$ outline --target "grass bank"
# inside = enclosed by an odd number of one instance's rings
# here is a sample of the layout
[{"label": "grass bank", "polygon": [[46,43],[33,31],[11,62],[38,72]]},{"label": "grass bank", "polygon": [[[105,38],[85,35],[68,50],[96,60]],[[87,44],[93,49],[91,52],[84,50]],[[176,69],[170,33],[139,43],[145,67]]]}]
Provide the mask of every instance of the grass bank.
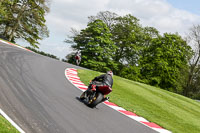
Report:
[{"label": "grass bank", "polygon": [[19,131],[15,128],[1,115],[0,116],[0,133],[19,133]]},{"label": "grass bank", "polygon": [[[136,114],[145,118],[149,121],[153,122],[175,133],[200,133],[200,102],[195,101],[186,97],[173,93],[154,87],[144,84],[136,82],[115,76],[114,75],[114,80],[113,91],[109,95],[110,101],[120,106],[129,111],[136,113]],[[82,82],[88,85],[89,81],[93,79],[96,76],[100,75],[101,73],[93,71],[87,70],[78,70],[78,74]]]}]

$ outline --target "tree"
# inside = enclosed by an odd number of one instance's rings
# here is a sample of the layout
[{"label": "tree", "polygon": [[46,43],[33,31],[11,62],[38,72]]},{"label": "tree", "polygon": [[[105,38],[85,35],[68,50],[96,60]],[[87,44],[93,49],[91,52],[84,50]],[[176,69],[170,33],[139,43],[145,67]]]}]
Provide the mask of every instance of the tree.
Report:
[{"label": "tree", "polygon": [[8,21],[12,21],[11,17],[9,16],[11,16],[11,12],[9,12],[10,10],[9,6],[11,3],[11,1],[7,0],[0,0],[0,8],[1,6],[0,11],[0,34],[1,38],[6,39],[4,40],[8,40],[9,39],[5,36],[3,34],[5,26],[8,22]]},{"label": "tree", "polygon": [[152,85],[161,87],[161,88],[165,89],[179,93],[182,93],[182,86],[180,81],[182,78],[182,73],[181,73],[184,68],[187,68],[191,53],[191,47],[187,45],[187,44],[179,35],[175,34],[169,34],[165,33],[163,37],[161,35],[159,38],[155,38],[151,41],[151,45],[145,49],[144,53],[145,53],[144,57],[140,59],[139,64],[141,68],[141,73],[142,77],[147,83]]},{"label": "tree", "polygon": [[0,8],[1,6],[0,11],[0,23],[2,21],[3,17],[4,15],[5,17],[5,5],[3,5],[9,1],[5,0],[4,1],[4,2],[3,4],[3,0],[0,0]]},{"label": "tree", "polygon": [[[141,31],[137,33],[138,35],[136,36],[138,36],[136,40],[135,47],[135,52],[131,53],[126,55],[127,61],[128,64],[123,66],[122,70],[120,72],[120,76],[122,76],[122,77],[136,81],[143,82],[141,79],[140,69],[141,69],[138,61],[139,61],[141,57],[141,59],[145,58],[145,53],[146,55],[145,49],[149,47],[150,47],[152,39],[154,38],[158,38],[160,36],[158,31],[155,28],[151,27],[146,27],[142,28],[141,26]],[[134,45],[133,43],[132,45]]]},{"label": "tree", "polygon": [[199,99],[200,101],[200,65],[196,66],[196,67],[194,71],[195,71],[195,74],[193,75],[192,84],[190,84],[189,89],[187,93],[187,97],[188,96],[194,99]]},{"label": "tree", "polygon": [[74,38],[74,42],[77,44],[72,45],[72,49],[73,48],[77,50],[81,50],[82,56],[82,58],[81,65],[85,67],[90,68],[94,70],[102,71],[106,71],[113,67],[114,67],[114,63],[112,60],[114,51],[116,50],[115,46],[111,40],[111,35],[112,35],[109,30],[105,23],[104,23],[100,20],[96,20],[93,22],[89,23],[86,29],[81,30],[80,34],[75,37]]},{"label": "tree", "polygon": [[112,25],[115,24],[116,20],[115,19],[120,16],[115,13],[108,11],[104,11],[102,12],[97,13],[97,15],[95,16],[91,16],[87,17],[89,18],[89,23],[96,21],[94,20],[98,20],[98,19],[103,21],[111,31],[112,29]]},{"label": "tree", "polygon": [[117,50],[115,54],[115,59],[113,59],[117,62],[124,63],[126,62],[129,63],[129,57],[132,59],[136,60],[136,58],[135,54],[137,51],[138,38],[141,31],[141,28],[138,22],[139,20],[136,18],[130,15],[125,15],[127,16],[121,17],[116,18],[116,24],[114,24],[111,32],[113,36],[112,39],[117,47]]},{"label": "tree", "polygon": [[[112,39],[117,47],[117,51],[116,51],[114,60],[120,64],[120,70],[118,74],[123,77],[125,77],[131,79],[138,79],[139,74],[138,67],[138,61],[140,57],[142,57],[144,47],[147,47],[152,38],[156,35],[158,35],[158,31],[154,28],[150,27],[147,27],[143,28],[139,23],[139,19],[129,14],[122,17],[119,17],[115,18],[116,22],[112,27],[112,31],[111,31],[113,35]],[[132,70],[132,74],[128,73]]]},{"label": "tree", "polygon": [[0,23],[1,34],[5,37],[10,41],[14,41],[17,39],[23,39],[30,43],[33,47],[38,47],[37,44],[39,44],[38,41],[45,37],[48,37],[48,32],[47,28],[45,24],[45,20],[44,16],[49,10],[48,5],[48,1],[46,0],[12,0],[10,1],[6,0],[1,2],[1,4],[4,9],[4,14],[1,16]]},{"label": "tree", "polygon": [[[189,93],[195,93],[196,91],[195,92],[191,91],[198,88],[191,88],[195,86],[199,86],[195,84],[197,83],[198,85],[199,81],[197,78],[199,77],[200,69],[199,64],[200,66],[200,25],[194,25],[191,29],[190,27],[190,31],[187,37],[187,40],[189,44],[193,47],[194,52],[193,56],[190,61],[190,68],[188,76],[187,83],[184,90],[184,94],[185,96],[189,96]],[[200,91],[200,88],[199,89]]]}]

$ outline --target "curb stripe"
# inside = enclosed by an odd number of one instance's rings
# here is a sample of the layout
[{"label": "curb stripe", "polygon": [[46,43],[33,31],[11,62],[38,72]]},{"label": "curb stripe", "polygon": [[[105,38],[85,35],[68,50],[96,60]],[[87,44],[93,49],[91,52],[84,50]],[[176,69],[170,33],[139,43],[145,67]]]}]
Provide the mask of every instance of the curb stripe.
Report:
[{"label": "curb stripe", "polygon": [[75,86],[79,88],[79,87],[86,88],[88,87],[82,85],[74,84]]},{"label": "curb stripe", "polygon": [[[142,117],[136,116],[127,116],[130,117],[132,119],[133,119],[140,122],[148,122],[147,120]],[[143,123],[143,124],[144,124],[145,123]]]},{"label": "curb stripe", "polygon": [[73,73],[67,73],[67,75],[73,76],[77,76],[77,74]]},{"label": "curb stripe", "polygon": [[85,86],[86,85],[81,82],[73,81],[71,82],[74,84],[76,84]]},{"label": "curb stripe", "polygon": [[109,102],[105,101],[107,102],[103,102],[107,105],[118,106],[116,104]]},{"label": "curb stripe", "polygon": [[82,90],[87,90],[87,88],[81,87],[78,88]]},{"label": "curb stripe", "polygon": [[[105,101],[104,104],[112,108],[122,114],[125,115],[130,118],[133,119],[138,122],[156,131],[160,133],[172,133],[171,131],[164,129],[158,125],[154,123],[150,122],[144,118],[139,116],[136,114],[132,112],[126,110],[111,102],[107,101]],[[80,81],[80,79],[77,74],[78,74],[76,69],[72,68],[67,68],[65,71],[65,75],[68,80],[76,87],[82,91],[86,90],[87,88],[87,87],[84,83]]]},{"label": "curb stripe", "polygon": [[129,111],[119,110],[118,111],[125,114],[125,115],[138,116],[136,114]]},{"label": "curb stripe", "polygon": [[30,52],[34,52],[21,46],[19,46],[10,42],[5,41],[1,40],[0,41],[1,42],[5,44],[11,45],[19,48]]},{"label": "curb stripe", "polygon": [[73,80],[75,81],[70,81],[78,84],[81,84],[86,85],[79,80]]},{"label": "curb stripe", "polygon": [[69,75],[68,78],[70,78],[80,80],[80,78],[78,77]]},{"label": "curb stripe", "polygon": [[[117,106],[109,106],[110,107],[116,110],[122,110],[125,111],[125,109],[122,108]],[[108,106],[108,105],[107,105]]]},{"label": "curb stripe", "polygon": [[80,80],[80,79],[68,78],[70,80],[72,81],[70,82],[75,81],[76,82]]},{"label": "curb stripe", "polygon": [[148,122],[141,122],[151,127],[156,128],[161,128],[161,129],[163,128],[154,123]]}]

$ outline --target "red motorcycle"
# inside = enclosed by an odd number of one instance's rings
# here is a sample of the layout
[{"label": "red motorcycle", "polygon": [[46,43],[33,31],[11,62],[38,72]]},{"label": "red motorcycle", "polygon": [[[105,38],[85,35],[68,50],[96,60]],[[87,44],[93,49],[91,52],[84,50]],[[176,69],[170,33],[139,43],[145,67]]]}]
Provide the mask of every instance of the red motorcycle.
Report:
[{"label": "red motorcycle", "polygon": [[92,89],[90,90],[86,90],[85,93],[84,91],[80,97],[81,100],[85,103],[86,103],[86,105],[92,108],[96,107],[99,103],[104,102],[103,100],[105,95],[107,95],[113,90],[108,86],[99,86],[93,85],[91,82]]}]

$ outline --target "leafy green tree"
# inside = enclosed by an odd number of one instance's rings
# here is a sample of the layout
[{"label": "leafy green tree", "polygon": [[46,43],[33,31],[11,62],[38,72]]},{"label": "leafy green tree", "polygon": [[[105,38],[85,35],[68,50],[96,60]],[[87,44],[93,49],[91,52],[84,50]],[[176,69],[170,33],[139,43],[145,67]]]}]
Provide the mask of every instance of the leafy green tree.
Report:
[{"label": "leafy green tree", "polygon": [[134,54],[133,53],[126,56],[127,60],[128,60],[128,64],[123,66],[122,70],[120,72],[120,76],[125,77],[125,78],[141,82],[144,82],[141,79],[140,69],[139,62],[140,58],[144,58],[145,56],[145,49],[151,45],[150,41],[151,42],[153,38],[158,38],[160,36],[158,31],[155,28],[151,27],[143,27],[145,28],[141,28],[141,30],[138,34],[138,37],[137,42],[135,48],[136,48]]},{"label": "leafy green tree", "polygon": [[[5,26],[8,22],[8,21],[12,21],[11,16],[11,12],[9,6],[11,3],[11,1],[7,0],[0,0],[0,34],[2,38],[8,40],[8,38],[3,35],[4,30]],[[2,25],[3,24],[5,25]]]},{"label": "leafy green tree", "polygon": [[[139,58],[141,58],[143,54],[143,49],[148,46],[150,41],[154,38],[159,36],[159,33],[155,28],[151,27],[144,27],[144,28],[139,24],[139,20],[135,17],[129,14],[127,15],[122,17],[118,17],[115,19],[116,21],[114,25],[112,25],[112,31],[113,37],[112,39],[117,47],[117,51],[116,51],[114,60],[119,63],[121,67],[120,66],[121,71],[119,71],[119,75],[130,79],[138,79],[139,74],[138,67],[138,62]],[[135,74],[129,74],[131,70]]]},{"label": "leafy green tree", "polygon": [[5,12],[4,9],[5,11],[5,6],[3,5],[4,3],[9,2],[5,0],[3,4],[3,1],[4,0],[0,0],[0,8],[1,6],[0,11],[0,23],[2,21],[4,16],[5,16]]},{"label": "leafy green tree", "polygon": [[[132,53],[135,53],[132,51],[136,50],[136,46],[137,46],[136,42],[137,42],[140,37],[141,39],[140,33],[142,29],[138,22],[139,22],[139,20],[130,14],[122,17],[114,13],[107,11],[103,11],[105,12],[100,12],[95,16],[91,16],[89,17],[89,21],[92,22],[98,19],[102,20],[107,26],[110,30],[112,34],[112,39],[114,43],[117,47],[117,50],[115,54],[115,61],[124,64],[126,61],[128,64],[127,60],[128,57],[129,59],[128,60],[133,60],[136,56]],[[133,56],[129,58],[127,55],[127,54],[129,55],[131,54],[135,56]]]},{"label": "leafy green tree", "polygon": [[81,65],[85,67],[93,69],[93,70],[106,71],[114,67],[115,67],[113,60],[112,62],[113,54],[114,53],[116,48],[111,39],[110,40],[112,34],[110,32],[108,28],[105,23],[104,23],[100,20],[95,20],[95,21],[88,24],[87,28],[82,30],[78,36],[74,37],[74,42],[77,44],[72,45],[73,48],[77,50],[81,50],[82,56]]},{"label": "leafy green tree", "polygon": [[[95,16],[90,16],[88,21],[92,22],[95,20],[99,19],[103,21],[109,28],[112,34],[112,39],[117,48],[114,59],[119,69],[114,72],[117,74],[123,77],[125,77],[131,79],[137,79],[136,77],[138,76],[135,76],[140,74],[135,72],[138,72],[137,62],[142,53],[144,47],[147,47],[152,38],[156,38],[159,34],[157,30],[155,28],[151,27],[147,27],[143,28],[139,23],[139,20],[135,17],[129,14],[125,16],[122,17],[114,13],[107,11],[103,11],[105,12],[100,12]],[[134,73],[136,74],[130,74],[130,71]]]},{"label": "leafy green tree", "polygon": [[136,81],[143,82],[140,78],[141,77],[140,72],[140,68],[136,65],[127,65],[129,66],[124,66],[120,71],[120,76],[128,79]]},{"label": "leafy green tree", "polygon": [[136,60],[137,56],[136,58],[135,54],[137,51],[137,44],[139,35],[141,31],[141,28],[138,22],[139,20],[136,18],[130,15],[125,15],[127,16],[121,17],[116,18],[117,23],[113,25],[112,29],[114,29],[111,32],[113,36],[112,39],[113,40],[115,45],[117,46],[117,50],[115,54],[115,58],[114,60],[123,64],[127,62],[128,64],[129,62],[129,56],[132,60]]},{"label": "leafy green tree", "polygon": [[4,10],[3,14],[1,15],[0,22],[0,33],[10,41],[14,41],[19,38],[25,40],[30,43],[31,46],[37,47],[38,41],[45,37],[48,37],[48,32],[47,28],[45,24],[45,20],[44,16],[49,10],[48,5],[48,1],[46,0],[9,0],[11,1],[5,0],[6,1],[1,1],[1,5]]},{"label": "leafy green tree", "polygon": [[175,34],[169,34],[165,33],[163,37],[156,38],[151,41],[151,45],[145,49],[144,53],[145,53],[144,57],[140,59],[139,64],[141,68],[141,73],[143,80],[146,80],[146,82],[152,85],[158,86],[164,89],[180,93],[183,91],[182,88],[183,87],[180,83],[180,79],[182,78],[182,74],[181,72],[184,68],[188,66],[188,62],[192,51],[191,52],[191,47],[187,45],[187,44],[179,35]]}]

